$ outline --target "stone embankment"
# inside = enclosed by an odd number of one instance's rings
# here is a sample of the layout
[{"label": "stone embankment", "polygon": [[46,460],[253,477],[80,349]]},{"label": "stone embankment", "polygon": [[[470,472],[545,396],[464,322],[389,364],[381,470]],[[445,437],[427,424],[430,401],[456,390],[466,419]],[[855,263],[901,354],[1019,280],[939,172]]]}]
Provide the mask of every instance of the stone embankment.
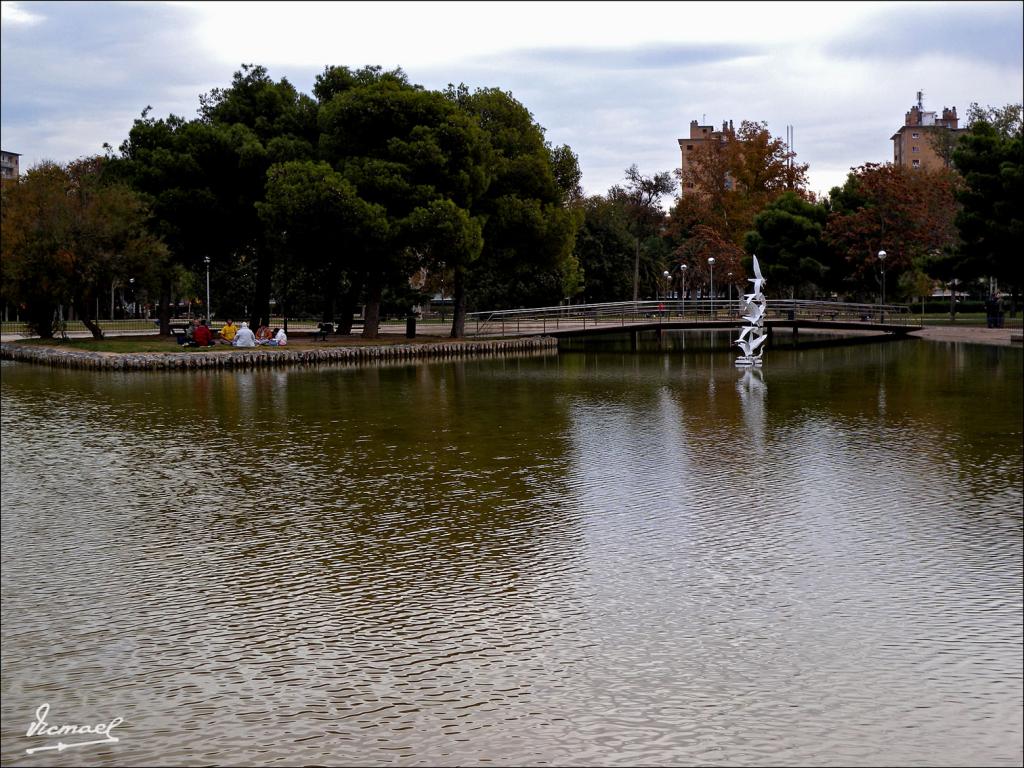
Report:
[{"label": "stone embankment", "polygon": [[213,352],[196,351],[163,353],[110,353],[68,349],[51,346],[10,343],[0,343],[0,359],[12,360],[64,368],[130,371],[153,370],[193,370],[206,369],[239,370],[296,365],[358,364],[423,360],[439,360],[555,351],[558,341],[550,337],[531,337],[505,340],[422,344],[402,344],[301,349],[262,348]]}]

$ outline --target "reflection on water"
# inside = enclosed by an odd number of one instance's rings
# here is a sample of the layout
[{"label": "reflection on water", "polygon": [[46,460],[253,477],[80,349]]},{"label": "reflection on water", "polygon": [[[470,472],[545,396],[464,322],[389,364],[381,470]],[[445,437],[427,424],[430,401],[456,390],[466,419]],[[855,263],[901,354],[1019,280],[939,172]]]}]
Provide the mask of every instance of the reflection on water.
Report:
[{"label": "reflection on water", "polygon": [[[684,353],[577,353],[552,357],[367,368],[128,375],[57,371],[2,364],[3,764],[606,764],[1021,764],[1022,356],[1018,350],[915,343],[772,352],[763,371],[734,369],[732,355],[697,346]],[[124,718],[117,744],[28,757],[25,730],[44,701],[59,724]]]}]

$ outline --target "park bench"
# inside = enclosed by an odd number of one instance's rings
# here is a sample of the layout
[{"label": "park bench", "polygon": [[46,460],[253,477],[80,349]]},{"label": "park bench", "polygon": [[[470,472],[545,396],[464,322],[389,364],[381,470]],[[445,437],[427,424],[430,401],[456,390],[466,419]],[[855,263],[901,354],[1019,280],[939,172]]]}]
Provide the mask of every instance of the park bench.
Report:
[{"label": "park bench", "polygon": [[[187,345],[187,324],[172,322],[169,327],[170,333],[174,335],[179,346],[183,346]],[[215,330],[211,328],[211,347],[219,336],[219,331]]]},{"label": "park bench", "polygon": [[175,323],[172,322],[169,327],[170,333],[174,335],[179,345],[184,345],[186,342],[187,324]]}]

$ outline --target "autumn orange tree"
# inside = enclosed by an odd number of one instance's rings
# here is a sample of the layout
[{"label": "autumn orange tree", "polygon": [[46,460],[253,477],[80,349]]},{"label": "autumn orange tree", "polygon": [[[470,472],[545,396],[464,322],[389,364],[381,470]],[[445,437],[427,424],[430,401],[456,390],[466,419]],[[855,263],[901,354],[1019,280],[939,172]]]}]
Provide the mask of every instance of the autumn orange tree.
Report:
[{"label": "autumn orange tree", "polygon": [[686,296],[691,289],[698,288],[703,296],[708,296],[711,276],[711,267],[707,260],[714,257],[719,291],[727,290],[729,283],[736,285],[738,293],[747,286],[743,277],[746,273],[743,268],[744,251],[734,243],[726,239],[713,227],[703,224],[697,224],[693,228],[689,236],[674,252],[675,258],[682,264],[686,264],[688,269],[675,271],[674,276],[679,280],[685,280],[681,293]]},{"label": "autumn orange tree", "polygon": [[955,221],[957,206],[954,193],[961,181],[955,173],[947,170],[908,169],[890,164],[869,163],[852,170],[843,186],[831,189],[830,200],[832,209],[825,233],[827,242],[845,262],[846,286],[852,293],[873,294],[881,287],[881,270],[878,257],[879,251],[886,251],[885,269],[888,283],[898,292],[899,279],[935,254],[955,250],[959,241]]},{"label": "autumn orange tree", "polygon": [[15,184],[4,186],[2,199],[2,291],[4,298],[22,307],[30,327],[43,338],[52,338],[56,309],[70,305],[95,338],[103,337],[102,329],[90,317],[95,300],[112,281],[138,278],[141,285],[166,254],[166,248],[147,231],[148,210],[139,195],[125,186],[104,180],[105,157],[90,157],[62,165],[46,161],[34,167]]},{"label": "autumn orange tree", "polygon": [[737,131],[727,127],[719,141],[709,141],[695,147],[687,173],[677,172],[685,191],[672,213],[674,233],[682,239],[689,237],[698,225],[709,227],[717,232],[720,239],[742,246],[746,233],[753,228],[754,218],[771,202],[790,189],[806,195],[808,165],[793,162],[794,155],[784,140],[772,136],[766,123],[744,120]]}]

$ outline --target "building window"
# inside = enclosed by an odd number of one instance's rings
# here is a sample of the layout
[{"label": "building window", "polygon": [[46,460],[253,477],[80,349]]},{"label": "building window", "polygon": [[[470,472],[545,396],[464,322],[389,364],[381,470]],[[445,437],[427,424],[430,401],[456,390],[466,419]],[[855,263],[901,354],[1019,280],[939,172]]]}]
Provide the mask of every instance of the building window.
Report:
[{"label": "building window", "polygon": [[913,132],[911,135],[913,139],[918,139],[920,136],[921,135],[917,132]]},{"label": "building window", "polygon": [[687,146],[686,144],[686,151],[691,151],[693,150],[693,146],[692,144],[688,144]]},{"label": "building window", "polygon": [[915,158],[912,162],[912,167],[915,168],[920,168],[920,160],[916,159]]},{"label": "building window", "polygon": [[912,152],[914,153],[918,153],[920,150],[918,146],[912,146]]}]

